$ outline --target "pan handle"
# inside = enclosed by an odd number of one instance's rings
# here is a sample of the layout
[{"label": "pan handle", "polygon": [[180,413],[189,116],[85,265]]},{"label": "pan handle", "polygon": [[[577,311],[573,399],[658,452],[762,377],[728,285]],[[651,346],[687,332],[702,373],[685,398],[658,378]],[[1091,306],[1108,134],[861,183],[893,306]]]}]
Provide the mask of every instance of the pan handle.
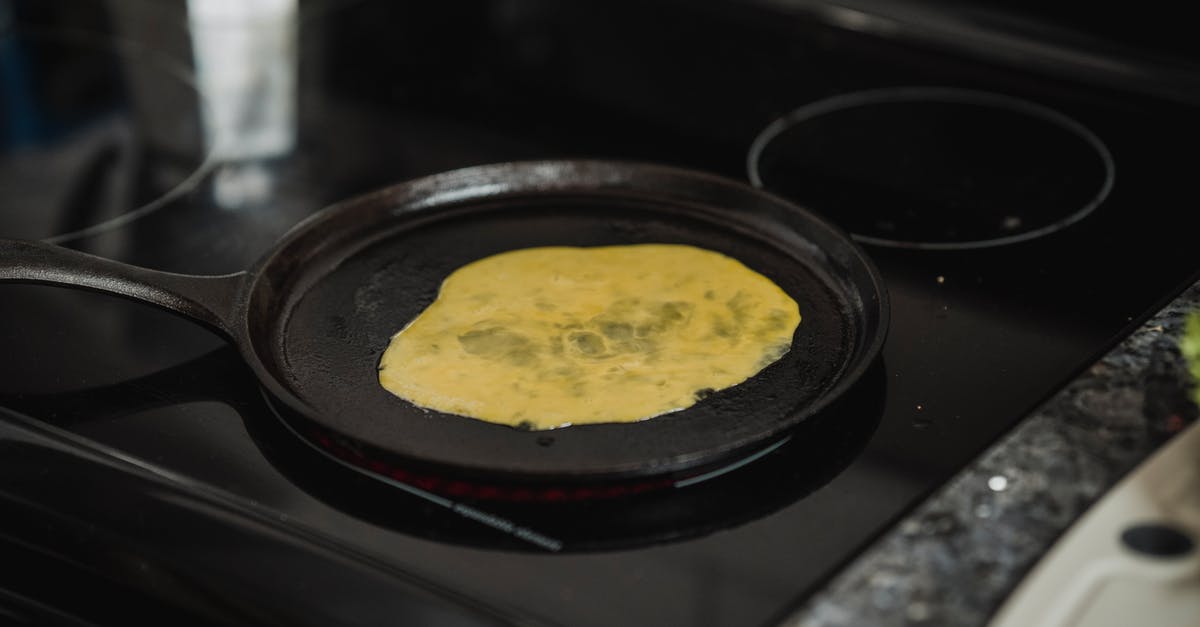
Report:
[{"label": "pan handle", "polygon": [[0,283],[15,282],[34,283],[86,289],[119,296],[159,307],[204,324],[230,339],[236,338],[236,304],[246,273],[211,276],[186,275],[147,269],[40,242],[0,239]]}]

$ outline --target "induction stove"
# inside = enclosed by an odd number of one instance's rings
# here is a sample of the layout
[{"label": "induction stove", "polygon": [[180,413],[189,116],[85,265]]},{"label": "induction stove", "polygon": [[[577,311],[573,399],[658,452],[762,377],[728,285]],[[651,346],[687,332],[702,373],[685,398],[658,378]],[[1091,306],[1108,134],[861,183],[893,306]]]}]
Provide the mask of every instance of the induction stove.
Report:
[{"label": "induction stove", "polygon": [[891,525],[1196,276],[1189,162],[1177,158],[1197,143],[1193,106],[1182,96],[984,55],[854,27],[853,21],[771,4],[456,2],[428,6],[368,1],[250,3],[241,11],[127,0],[110,2],[8,3],[1,41],[0,236],[45,240],[106,257],[167,271],[214,275],[244,269],[294,224],[328,204],[398,182],[459,167],[525,159],[596,158],[663,163],[715,173],[784,195],[847,230],[881,269],[891,300],[891,325],[881,360],[838,404],[783,439],[706,473],[595,499],[500,499],[436,489],[436,478],[372,474],[289,433],[233,349],[204,329],[153,309],[93,293],[30,285],[0,285],[0,400],[5,448],[0,551],[39,577],[7,577],[0,586],[0,611],[19,616],[51,611],[95,622],[121,622],[141,611],[219,622],[376,623],[383,616],[452,623],[767,625],[781,620]]}]

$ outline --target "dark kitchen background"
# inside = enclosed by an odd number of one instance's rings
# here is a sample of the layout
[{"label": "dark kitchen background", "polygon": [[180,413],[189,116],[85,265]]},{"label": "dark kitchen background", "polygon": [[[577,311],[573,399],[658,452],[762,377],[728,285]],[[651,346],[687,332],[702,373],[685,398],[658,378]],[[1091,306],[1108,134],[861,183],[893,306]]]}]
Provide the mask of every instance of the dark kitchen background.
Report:
[{"label": "dark kitchen background", "polygon": [[[1196,39],[1166,2],[1076,9],[1035,3],[749,1],[745,2],[341,1],[0,1],[0,237],[42,240],[159,270],[210,275],[244,269],[294,224],[325,206],[400,181],[466,166],[526,159],[599,158],[663,163],[711,172],[785,195],[854,234],[883,273],[892,301],[892,324],[881,360],[839,405],[776,446],[705,481],[595,503],[449,502],[420,488],[365,475],[306,445],[273,415],[235,351],[204,329],[153,309],[96,294],[32,285],[0,285],[0,614],[108,624],[139,616],[250,624],[486,623],[747,625],[779,622],[891,525],[1196,277],[1193,163],[1200,84]],[[770,136],[798,143],[760,146]]]}]

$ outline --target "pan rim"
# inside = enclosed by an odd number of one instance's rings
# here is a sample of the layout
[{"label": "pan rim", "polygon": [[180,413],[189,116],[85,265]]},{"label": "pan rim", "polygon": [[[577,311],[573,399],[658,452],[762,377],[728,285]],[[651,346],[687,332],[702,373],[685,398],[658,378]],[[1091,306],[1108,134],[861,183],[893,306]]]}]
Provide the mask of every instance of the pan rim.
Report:
[{"label": "pan rim", "polygon": [[[537,160],[502,162],[451,170],[395,184],[329,205],[297,224],[251,267],[238,302],[235,344],[265,390],[292,414],[353,440],[361,440],[325,419],[279,378],[279,373],[266,365],[266,356],[255,342],[251,311],[255,298],[262,298],[264,276],[280,262],[281,256],[333,219],[358,207],[387,206],[390,214],[410,214],[417,211],[441,211],[452,207],[556,194],[579,196],[598,189],[623,189],[635,179],[657,176],[693,184],[710,186],[746,197],[750,196],[800,216],[808,227],[820,228],[846,250],[868,280],[858,290],[868,320],[835,380],[823,393],[774,428],[764,430],[754,442],[737,444],[723,449],[694,452],[691,460],[678,455],[670,464],[649,466],[661,473],[674,472],[702,463],[716,455],[729,455],[746,446],[768,442],[826,408],[854,386],[879,357],[890,326],[890,300],[880,272],[862,248],[836,226],[794,202],[746,184],[714,174],[674,166],[632,161],[596,160]],[[464,465],[410,451],[397,451],[378,442],[362,440],[370,447],[381,449],[415,464],[468,472],[496,474],[519,480],[539,480],[552,476],[545,472],[498,470],[488,464]],[[562,470],[552,473],[553,478],[596,480],[645,475],[648,460],[628,463],[625,468]],[[480,181],[518,181],[507,187],[502,184],[478,186]],[[664,194],[663,202],[672,200]]]}]

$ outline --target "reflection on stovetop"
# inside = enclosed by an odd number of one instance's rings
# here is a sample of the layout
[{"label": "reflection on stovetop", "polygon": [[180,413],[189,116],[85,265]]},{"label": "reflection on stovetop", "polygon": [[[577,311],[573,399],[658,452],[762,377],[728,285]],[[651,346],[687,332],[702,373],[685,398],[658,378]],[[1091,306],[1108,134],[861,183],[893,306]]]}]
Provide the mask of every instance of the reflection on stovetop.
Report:
[{"label": "reflection on stovetop", "polygon": [[[543,619],[574,624],[659,623],[755,624],[781,615],[919,501],[1195,275],[1194,237],[1200,216],[1179,206],[1191,193],[1191,164],[1172,158],[1196,145],[1195,113],[1186,108],[1038,76],[725,3],[461,2],[434,4],[371,2],[302,3],[295,22],[275,23],[275,35],[296,38],[269,50],[295,52],[295,85],[217,94],[198,77],[185,7],[163,2],[153,15],[124,0],[96,24],[59,24],[22,2],[17,28],[30,21],[55,45],[31,46],[32,32],[0,36],[4,60],[22,58],[29,89],[4,89],[6,113],[21,93],[37,119],[63,123],[19,126],[6,116],[0,137],[0,235],[52,237],[73,248],[173,272],[218,273],[244,269],[286,229],[324,205],[400,180],[461,166],[524,158],[601,157],[667,162],[746,180],[746,155],[757,135],[787,112],[828,97],[866,89],[939,85],[998,94],[1062,113],[1100,139],[1112,155],[1113,189],[1087,217],[1041,238],[976,250],[916,250],[868,246],[892,296],[892,321],[877,392],[855,391],[850,400],[882,405],[847,422],[826,420],[743,468],[701,484],[604,503],[555,506],[475,504],[471,506],[564,543],[555,556],[430,501],[347,470],[282,433],[234,352],[208,332],[164,313],[103,296],[38,286],[0,285],[0,402],[268,508],[295,524],[347,540],[373,556],[473,596]],[[232,121],[208,113],[230,98],[278,104],[278,97],[295,98],[294,134],[272,142],[214,147],[205,129]],[[136,45],[112,44],[91,59],[46,31],[90,32]],[[820,199],[848,197],[826,186],[810,196],[793,186],[786,193],[848,227],[855,224]],[[865,214],[887,223],[888,198],[873,194]],[[161,59],[185,66],[187,82],[158,71]],[[1043,159],[1034,174],[1061,183],[1054,159]],[[837,169],[854,163],[854,147],[841,144]],[[937,182],[939,174],[911,161],[905,169]],[[814,176],[811,185],[835,185],[830,176]],[[971,190],[971,181],[958,178],[952,190]],[[103,11],[93,3],[76,21]]]},{"label": "reflection on stovetop", "polygon": [[[28,414],[44,416],[52,424],[103,439],[136,431],[121,425],[137,425],[152,431],[179,429],[180,433],[145,433],[137,439],[121,442],[122,449],[235,493],[254,483],[258,470],[247,473],[236,464],[216,464],[193,455],[205,445],[180,446],[174,439],[188,437],[193,428],[155,424],[163,413],[189,413],[192,404],[221,403],[235,410],[262,457],[297,489],[350,517],[421,538],[491,549],[563,552],[628,549],[701,536],[758,518],[803,498],[835,477],[859,455],[877,425],[887,379],[882,366],[874,368],[856,388],[856,392],[810,420],[783,439],[719,467],[679,479],[665,479],[648,489],[617,483],[590,487],[594,497],[552,501],[443,494],[418,482],[403,483],[342,463],[303,440],[275,415],[232,348],[222,348],[189,363],[136,380],[82,393],[41,396],[0,397],[0,402]],[[276,492],[254,496],[287,511]],[[244,376],[234,379],[212,376],[216,373],[241,372]],[[535,492],[529,486],[513,485],[510,492]]]}]

